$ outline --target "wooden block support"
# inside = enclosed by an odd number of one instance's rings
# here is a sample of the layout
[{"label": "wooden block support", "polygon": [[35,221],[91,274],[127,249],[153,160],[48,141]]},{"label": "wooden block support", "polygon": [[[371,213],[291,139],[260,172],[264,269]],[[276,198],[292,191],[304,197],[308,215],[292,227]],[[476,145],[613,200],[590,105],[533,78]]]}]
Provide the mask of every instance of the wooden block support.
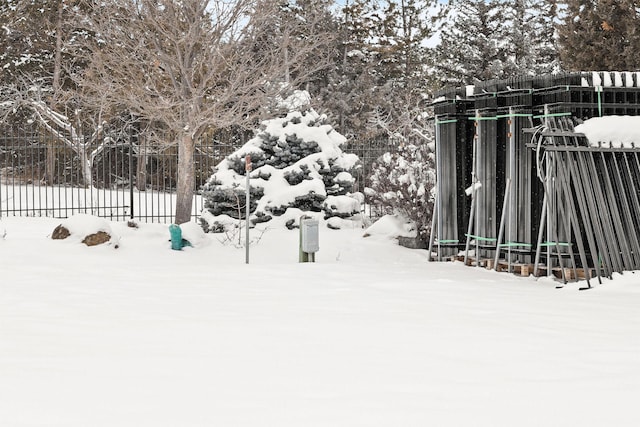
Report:
[{"label": "wooden block support", "polygon": [[494,260],[492,259],[487,259],[486,262],[486,269],[490,270],[494,268]]}]

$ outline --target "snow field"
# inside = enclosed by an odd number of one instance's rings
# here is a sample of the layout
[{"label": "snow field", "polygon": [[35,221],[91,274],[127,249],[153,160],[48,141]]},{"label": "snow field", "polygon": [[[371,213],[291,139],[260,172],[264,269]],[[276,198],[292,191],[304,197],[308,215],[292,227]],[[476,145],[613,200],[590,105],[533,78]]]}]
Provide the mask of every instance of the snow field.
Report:
[{"label": "snow field", "polygon": [[46,238],[61,220],[5,217],[0,223],[8,234],[0,243],[1,268],[0,295],[0,420],[7,426],[421,426],[568,426],[637,425],[640,419],[635,406],[640,387],[640,291],[637,274],[628,273],[582,293],[576,283],[559,290],[549,279],[524,278],[451,263],[427,263],[425,252],[398,247],[383,226],[364,239],[362,229],[321,230],[317,263],[297,264],[297,232],[271,226],[251,249],[251,265],[244,264],[244,249],[220,243],[220,235],[206,235],[207,245],[172,252],[166,225],[142,224],[136,230],[123,223],[110,223],[121,245],[88,248],[74,241],[53,241]]}]

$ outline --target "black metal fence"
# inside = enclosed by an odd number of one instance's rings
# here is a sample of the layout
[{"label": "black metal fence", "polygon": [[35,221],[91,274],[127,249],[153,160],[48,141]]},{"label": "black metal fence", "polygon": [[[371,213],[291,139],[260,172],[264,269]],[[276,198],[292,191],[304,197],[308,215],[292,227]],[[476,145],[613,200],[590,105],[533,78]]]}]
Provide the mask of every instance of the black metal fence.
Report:
[{"label": "black metal fence", "polygon": [[[87,137],[75,141],[55,137],[34,127],[20,128],[3,128],[0,132],[0,215],[66,217],[79,213],[88,213],[116,220],[135,219],[151,222],[171,222],[175,208],[175,194],[177,179],[177,147],[159,145],[153,139],[128,133],[116,138],[106,135],[92,139],[100,142],[91,146]],[[194,160],[196,167],[196,191],[208,179],[214,166],[235,150],[235,146],[212,141],[204,141],[197,146]],[[203,208],[202,199],[197,194],[194,200],[193,213],[196,217]]]},{"label": "black metal fence", "polygon": [[[128,131],[113,135],[103,135],[97,138],[82,137],[76,140],[57,138],[33,125],[0,128],[0,216],[68,217],[82,212],[116,220],[134,219],[146,222],[172,222],[175,210],[175,195],[177,180],[177,147],[160,144],[152,133],[138,134]],[[211,175],[214,167],[239,147],[240,143],[226,143],[210,138],[198,142],[194,159],[196,172],[193,217],[197,218],[205,205],[198,191]],[[364,192],[375,160],[386,152],[394,150],[394,143],[387,140],[377,140],[364,143],[348,143],[343,147],[344,151],[358,154],[362,165],[356,172],[356,190]],[[366,212],[373,217],[381,214],[375,207],[368,206]],[[100,141],[94,145],[88,141]]]}]

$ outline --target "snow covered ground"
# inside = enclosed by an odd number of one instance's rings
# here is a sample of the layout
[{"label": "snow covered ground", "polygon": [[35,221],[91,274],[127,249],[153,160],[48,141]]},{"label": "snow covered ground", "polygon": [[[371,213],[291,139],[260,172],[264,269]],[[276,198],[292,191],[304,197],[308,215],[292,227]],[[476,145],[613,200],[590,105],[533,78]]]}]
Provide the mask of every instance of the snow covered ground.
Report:
[{"label": "snow covered ground", "polygon": [[576,283],[559,290],[549,279],[522,278],[451,263],[427,263],[425,251],[404,249],[380,234],[365,238],[361,229],[333,231],[322,227],[316,263],[297,264],[298,231],[269,228],[251,248],[251,264],[245,264],[245,251],[210,235],[196,247],[172,252],[166,224],[141,224],[137,230],[119,222],[109,224],[119,239],[119,246],[86,247],[76,241],[54,241],[48,237],[61,220],[11,217],[0,220],[7,237],[0,239],[0,426],[151,426],[353,427],[362,426],[640,426],[637,404],[640,388],[640,274],[628,273],[582,293]]}]

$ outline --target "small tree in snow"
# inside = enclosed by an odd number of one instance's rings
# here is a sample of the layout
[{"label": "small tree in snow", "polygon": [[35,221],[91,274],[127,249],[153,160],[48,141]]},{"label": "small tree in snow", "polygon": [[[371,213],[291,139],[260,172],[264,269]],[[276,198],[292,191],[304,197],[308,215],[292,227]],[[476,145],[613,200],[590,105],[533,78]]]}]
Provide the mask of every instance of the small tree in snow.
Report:
[{"label": "small tree in snow", "polygon": [[349,196],[355,180],[350,172],[357,166],[358,158],[355,154],[345,154],[339,147],[347,140],[325,122],[327,118],[311,110],[303,113],[293,112],[282,118],[265,121],[256,136],[218,165],[212,176],[201,191],[205,200],[204,229],[222,231],[218,225],[226,218],[240,219],[245,214],[237,209],[237,200],[244,200],[246,192],[245,157],[249,155],[254,168],[250,174],[251,211],[253,223],[265,222],[288,213],[292,220],[304,212],[323,213],[325,218],[349,218],[360,214],[360,202],[358,198]]},{"label": "small tree in snow", "polygon": [[366,190],[373,203],[383,207],[390,213],[400,215],[414,224],[418,238],[426,240],[430,232],[434,201],[435,170],[432,152],[427,144],[414,145],[413,144],[400,145],[395,153],[385,153],[373,166],[374,173],[371,179],[371,187]]}]

